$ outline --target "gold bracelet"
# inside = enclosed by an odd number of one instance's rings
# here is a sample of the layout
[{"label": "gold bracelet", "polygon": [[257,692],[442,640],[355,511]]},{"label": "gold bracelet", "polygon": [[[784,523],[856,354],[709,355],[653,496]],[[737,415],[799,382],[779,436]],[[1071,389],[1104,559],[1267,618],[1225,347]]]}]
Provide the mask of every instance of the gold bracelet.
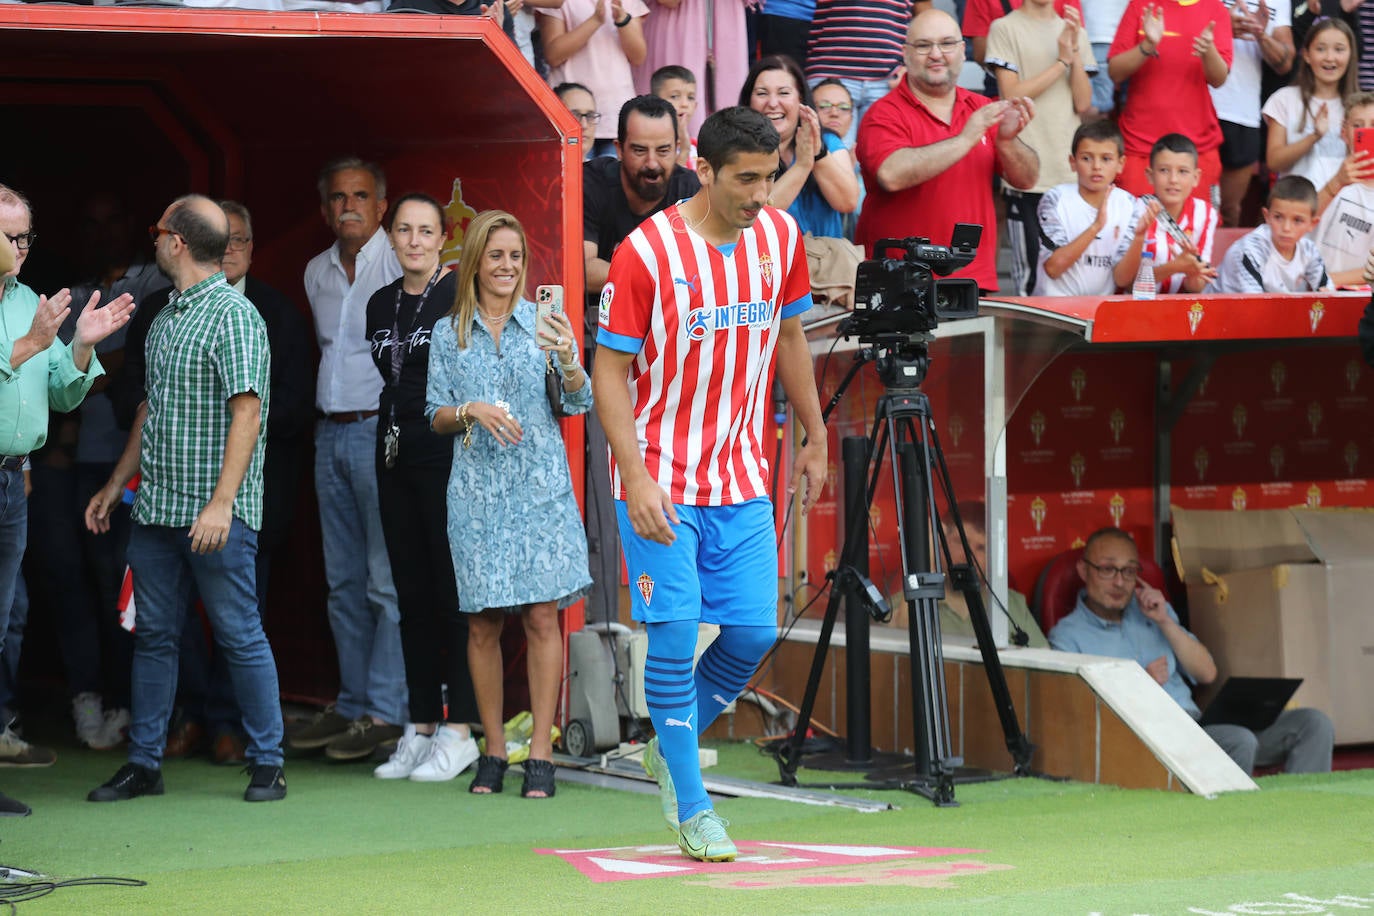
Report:
[{"label": "gold bracelet", "polygon": [[468,412],[471,402],[465,402],[455,409],[455,422],[464,426],[464,433],[462,443],[465,449],[469,448],[471,444],[472,430],[474,424]]}]

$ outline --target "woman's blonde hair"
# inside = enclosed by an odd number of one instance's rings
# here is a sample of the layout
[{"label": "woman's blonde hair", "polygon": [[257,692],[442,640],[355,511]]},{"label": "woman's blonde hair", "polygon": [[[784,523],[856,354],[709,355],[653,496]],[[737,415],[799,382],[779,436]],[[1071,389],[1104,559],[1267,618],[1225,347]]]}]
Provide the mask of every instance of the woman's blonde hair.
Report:
[{"label": "woman's blonde hair", "polygon": [[494,232],[501,229],[510,229],[519,236],[522,257],[516,280],[516,299],[524,295],[528,266],[528,244],[523,226],[514,216],[504,211],[490,210],[481,213],[471,221],[465,233],[457,272],[457,289],[453,306],[448,313],[456,333],[459,349],[465,349],[469,341],[472,323],[478,300],[478,269],[480,261]]}]

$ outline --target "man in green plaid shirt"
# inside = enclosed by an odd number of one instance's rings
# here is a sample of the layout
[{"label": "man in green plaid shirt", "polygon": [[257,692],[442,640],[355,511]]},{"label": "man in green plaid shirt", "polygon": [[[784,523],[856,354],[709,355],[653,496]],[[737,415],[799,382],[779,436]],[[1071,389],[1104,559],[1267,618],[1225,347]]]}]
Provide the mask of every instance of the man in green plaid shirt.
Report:
[{"label": "man in green plaid shirt", "polygon": [[269,352],[265,324],[251,302],[228,286],[220,269],[229,234],[228,220],[214,200],[191,194],[174,202],[151,232],[159,266],[176,287],[166,308],[153,320],[147,339],[147,400],[140,408],[131,440],[112,477],[87,507],[87,524],[98,531],[108,525],[108,515],[136,470],[142,475],[133,512],[134,527],[128,549],[137,610],[128,763],[87,797],[92,801],[116,801],[164,791],[160,767],[175,692],[180,634],[194,584],[206,608],[217,643],[228,664],[249,741],[250,781],[244,799],[254,801],[278,800],[286,795],[281,745],[283,728],[275,663],[261,624],[256,593],[255,560],[262,515],[262,469],[269,386]]}]

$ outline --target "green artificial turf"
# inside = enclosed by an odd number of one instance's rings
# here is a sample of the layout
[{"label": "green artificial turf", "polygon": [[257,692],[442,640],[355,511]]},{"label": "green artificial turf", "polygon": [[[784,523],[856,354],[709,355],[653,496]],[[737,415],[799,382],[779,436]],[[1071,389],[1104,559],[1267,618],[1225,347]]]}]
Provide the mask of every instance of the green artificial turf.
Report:
[{"label": "green artificial turf", "polygon": [[[907,792],[863,792],[898,807],[874,814],[770,800],[730,799],[719,803],[737,841],[968,848],[979,852],[925,863],[965,862],[973,871],[941,879],[879,879],[873,866],[753,875],[719,873],[594,884],[559,857],[536,854],[537,847],[585,849],[671,843],[653,796],[561,783],[555,800],[521,800],[517,772],[508,777],[506,794],[484,799],[466,793],[467,776],[446,785],[372,779],[370,766],[333,764],[320,759],[288,760],[289,798],[281,803],[249,804],[240,800],[247,776],[199,760],[170,762],[165,769],[167,795],[113,804],[88,804],[84,794],[119,767],[119,755],[65,749],[52,769],[0,771],[0,788],[34,806],[31,818],[0,820],[0,862],[62,879],[106,875],[144,879],[146,888],[72,887],[21,907],[23,912],[138,913],[592,913],[600,910],[649,914],[877,912],[1052,914],[1325,913],[1328,905],[1302,902],[1351,895],[1374,904],[1374,771],[1261,779],[1262,791],[1207,799],[1176,793],[1133,791],[1028,779],[959,786],[957,808],[941,809]],[[776,779],[776,767],[747,745],[721,745],[721,773],[763,780]],[[1355,912],[1351,905],[1330,905],[1330,912]]]}]

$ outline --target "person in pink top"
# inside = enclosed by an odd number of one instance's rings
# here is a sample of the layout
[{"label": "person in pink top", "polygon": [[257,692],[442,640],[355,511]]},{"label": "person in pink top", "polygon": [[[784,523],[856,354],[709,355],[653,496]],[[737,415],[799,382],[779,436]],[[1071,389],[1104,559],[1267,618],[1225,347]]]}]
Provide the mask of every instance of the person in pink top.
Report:
[{"label": "person in pink top", "polygon": [[[625,102],[636,96],[632,67],[644,63],[646,50],[643,21],[650,11],[643,0],[565,0],[560,8],[538,9],[545,56],[550,65],[549,84],[553,86],[568,82],[579,83],[588,89],[604,111],[617,112]],[[613,119],[601,118],[596,125],[594,155],[611,155],[617,127]]]},{"label": "person in pink top", "polygon": [[652,13],[645,22],[644,30],[647,52],[645,60],[634,69],[638,94],[652,93],[651,76],[659,68],[670,65],[684,66],[703,81],[698,87],[698,107],[687,127],[690,136],[695,136],[706,116],[716,110],[734,104],[750,64],[745,21],[745,0],[647,0]]}]

